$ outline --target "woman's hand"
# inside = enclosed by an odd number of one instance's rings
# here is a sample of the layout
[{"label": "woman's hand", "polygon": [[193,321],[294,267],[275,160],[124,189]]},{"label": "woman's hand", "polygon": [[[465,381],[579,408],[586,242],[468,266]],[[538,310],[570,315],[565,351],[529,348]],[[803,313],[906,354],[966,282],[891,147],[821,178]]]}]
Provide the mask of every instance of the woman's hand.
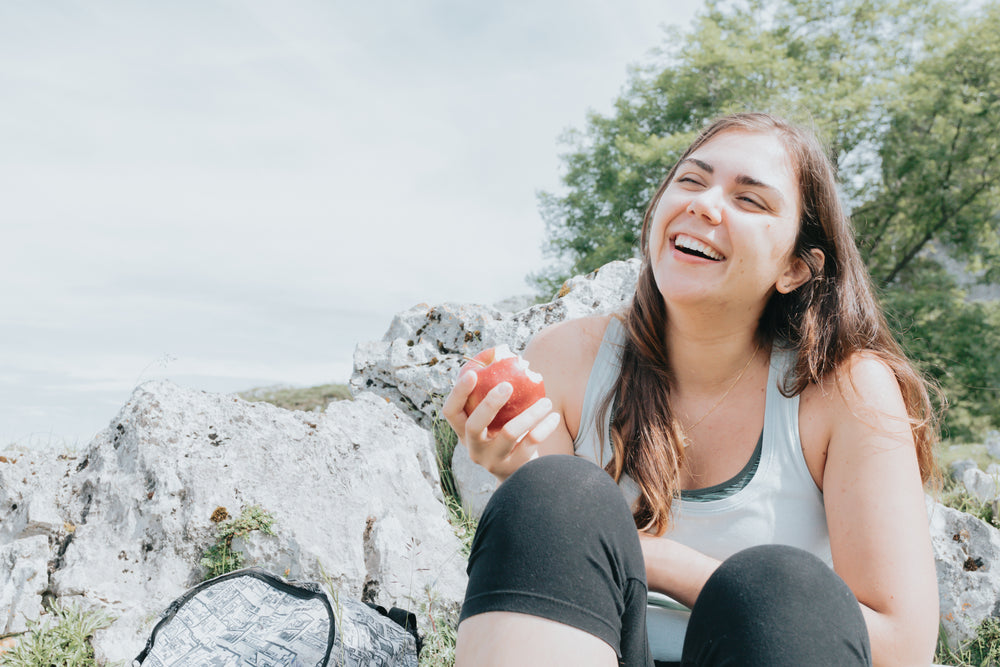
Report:
[{"label": "woman's hand", "polygon": [[537,445],[554,433],[560,423],[560,415],[554,411],[551,399],[543,398],[509,421],[498,431],[489,431],[488,426],[510,397],[513,389],[510,383],[504,382],[493,388],[470,415],[465,414],[464,407],[469,396],[476,385],[477,378],[474,370],[468,370],[460,375],[445,402],[442,413],[469,452],[471,459],[502,481],[524,463],[538,456]]}]

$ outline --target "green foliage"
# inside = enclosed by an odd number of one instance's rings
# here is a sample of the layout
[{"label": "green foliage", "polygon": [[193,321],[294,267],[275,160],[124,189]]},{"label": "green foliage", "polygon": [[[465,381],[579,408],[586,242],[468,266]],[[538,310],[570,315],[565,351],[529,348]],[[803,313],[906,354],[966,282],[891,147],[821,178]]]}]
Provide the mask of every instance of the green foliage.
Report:
[{"label": "green foliage", "polygon": [[841,190],[856,226],[859,246],[904,344],[921,368],[940,382],[950,403],[945,433],[958,438],[978,437],[988,426],[1000,424],[1000,347],[998,306],[970,302],[941,266],[943,256],[957,260],[982,281],[1000,282],[1000,14],[1000,1],[984,3],[963,17],[956,4],[910,0],[709,0],[687,35],[669,34],[659,59],[634,69],[611,115],[590,114],[584,129],[566,133],[561,192],[540,194],[540,208],[547,229],[546,253],[557,261],[531,277],[540,292],[552,295],[566,278],[636,254],[645,208],[669,169],[702,126],[718,115],[741,110],[769,111],[814,128],[827,145],[838,170]]},{"label": "green foliage", "polygon": [[956,667],[993,667],[1000,664],[1000,619],[994,618],[986,618],[977,630],[976,638],[967,646],[959,649],[953,649],[949,647],[943,633],[939,637],[937,649],[934,659],[935,663],[950,665]]},{"label": "green foliage", "polygon": [[253,505],[244,508],[239,517],[225,520],[218,524],[216,542],[208,548],[199,563],[206,569],[206,580],[240,569],[243,565],[243,557],[241,553],[232,551],[232,540],[236,537],[242,537],[253,531],[257,530],[270,535],[274,534],[272,528],[275,519],[271,514],[259,506]]},{"label": "green foliage", "polygon": [[28,630],[12,650],[0,655],[0,662],[9,667],[91,667],[97,663],[89,639],[96,631],[109,626],[114,619],[102,610],[83,611],[79,606],[64,604],[56,600],[46,614],[36,621],[28,621]]},{"label": "green foliage", "polygon": [[994,424],[1000,423],[1000,302],[970,302],[942,267],[929,259],[919,258],[909,264],[899,276],[893,289],[885,290],[884,303],[891,326],[899,335],[906,351],[923,373],[938,383],[949,402],[943,436],[966,441],[978,439]]}]

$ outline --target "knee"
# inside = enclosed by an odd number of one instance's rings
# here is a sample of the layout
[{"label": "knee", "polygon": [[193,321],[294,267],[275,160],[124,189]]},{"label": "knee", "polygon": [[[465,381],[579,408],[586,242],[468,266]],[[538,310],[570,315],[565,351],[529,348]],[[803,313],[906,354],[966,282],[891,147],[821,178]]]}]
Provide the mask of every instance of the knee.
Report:
[{"label": "knee", "polygon": [[857,606],[856,602],[850,590],[831,568],[816,556],[804,550],[786,545],[761,545],[740,551],[724,561],[708,581],[697,601],[714,604],[725,603],[730,613],[748,613],[759,619],[762,613],[788,608],[789,601],[812,601],[820,594],[846,605]]},{"label": "knee", "polygon": [[538,458],[523,465],[498,487],[484,511],[483,518],[489,521],[510,519],[522,524],[527,521],[551,519],[563,515],[582,516],[589,512],[605,513],[610,510],[625,511],[630,515],[619,487],[605,471],[586,459],[567,455],[552,455]]},{"label": "knee", "polygon": [[469,561],[470,575],[481,558],[491,563],[499,553],[507,563],[521,563],[524,567],[539,571],[538,562],[545,562],[545,570],[562,568],[568,571],[578,571],[584,561],[600,553],[622,554],[615,557],[625,563],[639,563],[633,569],[642,570],[641,549],[631,512],[618,486],[605,471],[587,460],[571,456],[554,455],[542,457],[525,464],[499,486],[481,516]]},{"label": "knee", "polygon": [[827,664],[870,664],[867,631],[857,600],[845,582],[823,561],[806,551],[783,545],[762,545],[739,552],[723,562],[706,583],[692,610],[685,650],[703,652],[730,650],[736,654],[771,656],[759,664],[818,664],[807,661],[787,663],[773,661],[773,656],[825,655],[834,661]]}]

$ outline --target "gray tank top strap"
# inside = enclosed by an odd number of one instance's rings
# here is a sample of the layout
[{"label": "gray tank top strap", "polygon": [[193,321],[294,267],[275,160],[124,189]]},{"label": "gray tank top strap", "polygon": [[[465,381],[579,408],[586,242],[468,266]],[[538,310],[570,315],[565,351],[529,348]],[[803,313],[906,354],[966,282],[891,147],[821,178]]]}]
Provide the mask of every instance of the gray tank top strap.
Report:
[{"label": "gray tank top strap", "polygon": [[586,387],[579,428],[574,444],[577,453],[596,462],[602,467],[610,461],[611,453],[610,444],[607,437],[602,438],[600,434],[608,434],[611,422],[611,409],[606,410],[599,425],[597,421],[598,413],[603,402],[612,389],[620,371],[622,351],[626,334],[623,324],[617,317],[611,316],[596,357]]}]

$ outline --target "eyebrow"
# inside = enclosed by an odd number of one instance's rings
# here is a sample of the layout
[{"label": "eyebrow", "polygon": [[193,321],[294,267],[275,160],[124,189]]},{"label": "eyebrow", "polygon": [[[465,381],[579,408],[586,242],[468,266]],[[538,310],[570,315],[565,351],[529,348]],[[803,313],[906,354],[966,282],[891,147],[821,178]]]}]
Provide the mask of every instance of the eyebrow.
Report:
[{"label": "eyebrow", "polygon": [[[735,179],[738,184],[765,189],[769,191],[783,203],[784,199],[780,191],[775,187],[744,174],[739,174]],[[688,157],[681,161],[681,165],[686,162],[691,162],[704,171],[710,174],[714,173],[714,169],[712,165],[696,158]]]}]

